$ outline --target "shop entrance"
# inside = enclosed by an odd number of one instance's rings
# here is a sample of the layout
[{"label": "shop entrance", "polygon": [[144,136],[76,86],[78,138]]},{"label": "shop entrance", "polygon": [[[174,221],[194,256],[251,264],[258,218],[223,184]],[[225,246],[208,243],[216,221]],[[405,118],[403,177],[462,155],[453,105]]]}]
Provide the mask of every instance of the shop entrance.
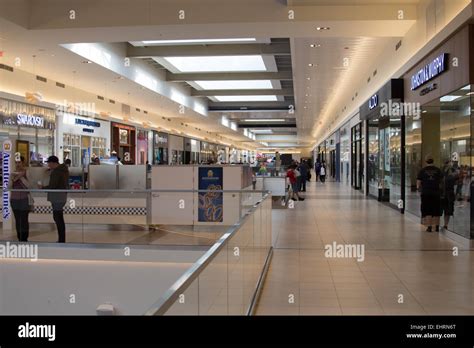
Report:
[{"label": "shop entrance", "polygon": [[418,172],[426,165],[424,159],[428,154],[433,156],[436,166],[443,171],[445,179],[442,186],[442,198],[443,216],[440,223],[444,226],[444,216],[449,216],[448,230],[471,239],[471,202],[472,180],[472,131],[471,110],[472,105],[471,96],[471,86],[467,86],[440,98],[421,107],[421,116],[407,117],[405,126],[406,132],[406,210],[420,217],[420,195],[416,189],[416,180]]}]

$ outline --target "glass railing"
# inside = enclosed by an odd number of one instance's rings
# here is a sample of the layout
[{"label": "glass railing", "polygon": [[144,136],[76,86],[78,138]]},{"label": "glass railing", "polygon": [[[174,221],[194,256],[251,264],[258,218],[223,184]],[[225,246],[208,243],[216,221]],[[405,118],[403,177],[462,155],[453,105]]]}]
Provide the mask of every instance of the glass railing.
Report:
[{"label": "glass railing", "polygon": [[[195,190],[145,190],[141,191],[93,190],[88,191],[36,190],[8,190],[13,194],[30,192],[34,200],[34,210],[27,215],[30,226],[28,243],[18,242],[13,211],[9,220],[4,221],[0,235],[0,315],[93,315],[98,314],[121,315],[164,314],[245,314],[251,312],[271,248],[271,196],[266,192],[235,190]],[[52,201],[57,194],[66,194],[64,213],[66,225],[66,244],[55,243],[59,238],[47,194]],[[220,221],[205,221],[210,217]],[[25,285],[34,282],[34,287]]]},{"label": "glass railing", "polygon": [[[58,215],[52,205],[63,207],[63,214],[65,225],[65,243],[77,243],[94,244],[98,243],[150,245],[198,245],[211,246],[232,226],[250,211],[256,203],[261,200],[266,191],[238,190],[94,190],[49,190],[31,189],[29,190],[9,190],[10,196],[21,199],[31,195],[34,203],[12,203],[9,207],[9,218],[3,220],[0,241],[19,241],[21,236],[28,234],[28,242],[57,242],[59,237],[58,228],[55,219]],[[19,235],[16,230],[22,231]]]},{"label": "glass railing", "polygon": [[163,296],[146,311],[145,315],[252,315],[258,292],[271,256],[271,207],[271,196],[266,194],[257,201],[236,224],[223,234],[219,240],[182,275],[166,292]]}]

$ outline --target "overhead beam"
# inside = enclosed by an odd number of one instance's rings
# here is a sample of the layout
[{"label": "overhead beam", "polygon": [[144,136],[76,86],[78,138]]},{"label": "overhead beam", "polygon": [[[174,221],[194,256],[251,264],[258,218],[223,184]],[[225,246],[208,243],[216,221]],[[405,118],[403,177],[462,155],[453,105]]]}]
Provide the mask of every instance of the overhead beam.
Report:
[{"label": "overhead beam", "polygon": [[290,43],[276,43],[274,44],[234,44],[212,45],[185,45],[171,46],[167,45],[163,46],[153,46],[141,47],[130,45],[127,46],[127,57],[134,58],[165,57],[213,56],[231,56],[254,55],[291,55]]},{"label": "overhead beam", "polygon": [[211,81],[234,80],[293,80],[293,76],[292,71],[282,71],[280,72],[262,72],[240,73],[181,73],[177,74],[169,72],[166,73],[166,80],[174,82],[197,81]]},{"label": "overhead beam", "polygon": [[204,97],[213,96],[242,96],[265,95],[288,96],[293,96],[294,92],[292,88],[287,88],[285,89],[257,89],[235,90],[199,90],[193,89],[191,93],[192,96]]}]

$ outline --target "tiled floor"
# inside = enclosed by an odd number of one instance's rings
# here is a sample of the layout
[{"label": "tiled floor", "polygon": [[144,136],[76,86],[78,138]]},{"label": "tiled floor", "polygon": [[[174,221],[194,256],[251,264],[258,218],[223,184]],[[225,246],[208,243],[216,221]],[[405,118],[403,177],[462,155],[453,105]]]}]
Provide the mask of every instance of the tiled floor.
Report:
[{"label": "tiled floor", "polygon": [[[439,233],[426,233],[415,217],[402,215],[395,210],[366,197],[343,184],[328,182],[324,184],[311,182],[304,202],[296,202],[295,209],[273,210],[273,232],[277,234],[276,246],[257,308],[256,315],[322,315],[431,314],[474,314],[474,253],[466,243],[461,244]],[[325,256],[325,245],[335,242],[339,244],[362,244],[365,248],[364,260],[359,262],[354,258],[329,258]],[[458,256],[453,255],[453,247],[459,248]]]},{"label": "tiled floor", "polygon": [[[190,245],[211,246],[225,232],[225,228],[220,231],[210,232],[204,231],[194,232],[191,226],[164,226],[152,231],[149,231],[143,227],[130,225],[125,226],[99,225],[88,225],[84,229],[82,225],[76,224],[68,224],[66,230],[66,239],[68,243],[91,243],[126,244],[149,245]],[[46,224],[31,224],[29,242],[56,242],[57,238],[57,233],[54,225]],[[0,240],[16,240],[16,232],[2,230],[0,234]]]}]

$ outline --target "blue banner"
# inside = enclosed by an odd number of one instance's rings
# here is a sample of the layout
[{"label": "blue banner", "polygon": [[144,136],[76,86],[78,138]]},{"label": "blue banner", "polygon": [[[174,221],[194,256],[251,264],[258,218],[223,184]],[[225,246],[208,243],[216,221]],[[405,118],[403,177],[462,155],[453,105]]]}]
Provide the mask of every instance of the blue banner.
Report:
[{"label": "blue banner", "polygon": [[3,177],[2,188],[3,188],[2,192],[3,210],[3,222],[7,221],[10,217],[11,213],[9,203],[10,193],[8,190],[9,186],[10,172],[10,156],[11,146],[12,146],[11,142],[7,140],[3,144],[2,149],[3,147],[2,158],[2,167]]},{"label": "blue banner", "polygon": [[223,190],[223,167],[199,167],[199,190],[210,190],[207,192],[199,192],[198,220],[200,222],[223,222],[223,193],[217,192],[211,192],[214,190]]}]

